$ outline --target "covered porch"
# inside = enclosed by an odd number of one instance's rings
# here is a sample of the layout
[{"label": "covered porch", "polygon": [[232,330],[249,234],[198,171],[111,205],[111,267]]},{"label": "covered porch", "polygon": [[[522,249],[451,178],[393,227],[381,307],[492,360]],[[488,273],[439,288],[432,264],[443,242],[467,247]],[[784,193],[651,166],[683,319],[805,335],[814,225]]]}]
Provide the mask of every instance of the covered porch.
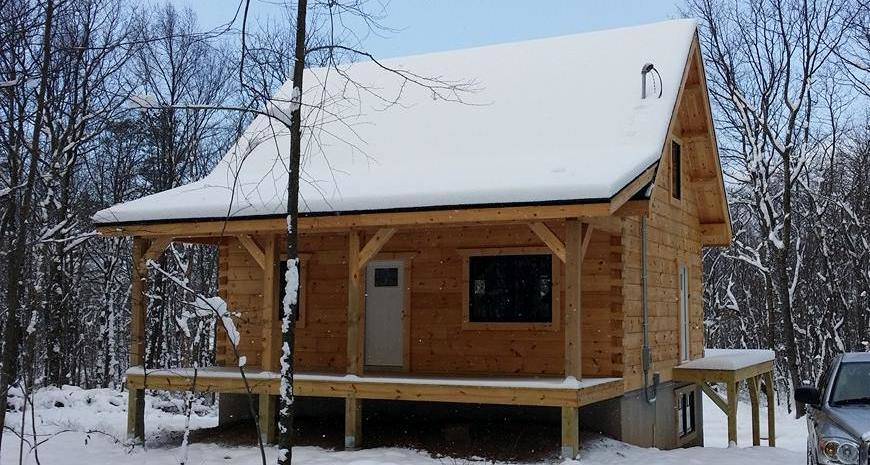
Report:
[{"label": "covered porch", "polygon": [[[466,211],[300,218],[302,272],[311,274],[311,290],[301,293],[308,319],[298,321],[297,349],[339,347],[318,358],[298,358],[294,389],[298,396],[345,398],[345,447],[355,448],[361,445],[360,403],[365,399],[554,407],[562,409],[562,455],[574,457],[579,449],[580,407],[623,395],[622,362],[620,255],[621,216],[642,213],[646,204],[622,199],[617,216],[610,216],[612,206],[593,205],[476,210],[478,221]],[[127,433],[132,437],[144,438],[144,389],[240,394],[248,391],[260,397],[259,414],[265,440],[274,440],[279,367],[281,267],[285,220],[260,220],[149,225],[118,228],[112,233],[134,235],[133,321],[128,384],[131,392]],[[222,256],[237,261],[220,263],[222,295],[234,310],[233,296],[225,293],[244,289],[245,305],[258,308],[247,316],[253,323],[243,327],[240,351],[248,358],[244,381],[234,358],[225,350],[218,366],[195,370],[190,368],[143,371],[145,303],[143,297],[147,261],[157,259],[171,242],[208,243],[222,247]],[[546,254],[552,258],[552,321],[546,324],[480,323],[469,321],[467,296],[455,300],[469,289],[468,257],[518,253]],[[374,366],[366,357],[367,265],[374,260],[405,263],[405,300],[402,318],[404,345],[399,366],[391,367]],[[347,296],[340,314],[320,307],[339,300],[336,290]]]}]

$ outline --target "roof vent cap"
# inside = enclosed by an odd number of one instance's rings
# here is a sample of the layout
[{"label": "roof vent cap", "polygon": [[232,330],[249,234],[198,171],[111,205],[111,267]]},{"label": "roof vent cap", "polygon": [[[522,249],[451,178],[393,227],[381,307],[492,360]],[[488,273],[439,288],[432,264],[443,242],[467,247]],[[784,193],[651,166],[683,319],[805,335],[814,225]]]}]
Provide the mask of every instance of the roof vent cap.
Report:
[{"label": "roof vent cap", "polygon": [[652,63],[647,63],[641,68],[642,84],[642,99],[647,99],[647,76],[650,72],[654,72],[658,80],[658,86],[654,78],[652,82],[653,89],[658,89],[658,96],[655,98],[661,98],[662,94],[662,88],[663,88],[661,76],[658,71]]}]

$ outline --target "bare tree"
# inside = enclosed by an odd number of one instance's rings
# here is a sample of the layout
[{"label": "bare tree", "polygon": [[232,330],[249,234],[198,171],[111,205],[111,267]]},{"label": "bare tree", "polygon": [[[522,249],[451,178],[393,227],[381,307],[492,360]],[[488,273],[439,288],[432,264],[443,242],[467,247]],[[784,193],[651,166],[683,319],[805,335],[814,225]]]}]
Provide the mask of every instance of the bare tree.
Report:
[{"label": "bare tree", "polygon": [[[822,289],[824,297],[841,301],[846,289],[829,281],[816,288],[819,276],[835,277],[831,236],[820,230],[825,216],[840,208],[832,198],[840,193],[833,183],[848,106],[837,53],[853,43],[848,36],[857,13],[850,1],[754,0],[738,3],[709,0],[691,0],[687,12],[700,18],[702,48],[709,67],[710,89],[716,113],[720,150],[724,157],[735,230],[734,246],[724,252],[710,251],[705,260],[710,276],[707,282],[708,306],[712,322],[724,322],[719,341],[729,341],[740,328],[766,327],[765,335],[741,342],[775,350],[781,363],[785,391],[814,378],[821,361],[831,353],[818,347],[830,340],[843,351],[851,345],[837,341],[842,331],[834,316],[852,309],[855,302],[847,302],[838,311],[836,306],[816,307],[806,304]],[[797,415],[803,415],[803,406],[798,406]]]}]

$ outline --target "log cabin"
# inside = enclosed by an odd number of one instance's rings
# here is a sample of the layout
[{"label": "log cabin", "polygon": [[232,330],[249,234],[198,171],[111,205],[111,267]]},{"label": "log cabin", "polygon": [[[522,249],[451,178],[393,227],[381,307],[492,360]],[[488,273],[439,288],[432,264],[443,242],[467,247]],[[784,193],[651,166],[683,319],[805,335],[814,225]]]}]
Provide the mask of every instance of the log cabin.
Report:
[{"label": "log cabin", "polygon": [[[702,443],[701,393],[708,393],[726,411],[736,403],[736,383],[747,381],[753,396],[755,432],[759,381],[770,374],[770,360],[712,368],[705,364],[701,249],[729,245],[732,232],[696,26],[690,19],[641,26],[373,62],[349,63],[338,73],[313,68],[306,73],[304,92],[305,135],[298,224],[301,264],[301,308],[297,318],[295,394],[302,397],[336,397],[344,400],[346,448],[362,445],[362,405],[371,400],[535,406],[561,410],[561,453],[568,458],[578,454],[580,428],[588,428],[636,445],[669,448]],[[144,389],[218,392],[222,413],[246,386],[258,397],[258,413],[265,439],[274,440],[279,364],[280,318],[285,260],[288,133],[261,114],[209,175],[200,181],[104,209],[93,216],[102,235],[132,237],[132,297],[128,427],[131,437],[143,438]],[[194,382],[190,367],[143,368],[146,261],[159,256],[173,242],[215,245],[219,250],[219,295],[235,315],[247,377],[243,382],[227,337],[218,341],[216,367],[199,368]],[[418,85],[419,76],[450,76],[433,87]],[[463,95],[444,82],[473,82],[474,90]],[[726,382],[730,398],[722,400],[708,383]],[[279,89],[275,102],[291,95],[292,82]]]}]

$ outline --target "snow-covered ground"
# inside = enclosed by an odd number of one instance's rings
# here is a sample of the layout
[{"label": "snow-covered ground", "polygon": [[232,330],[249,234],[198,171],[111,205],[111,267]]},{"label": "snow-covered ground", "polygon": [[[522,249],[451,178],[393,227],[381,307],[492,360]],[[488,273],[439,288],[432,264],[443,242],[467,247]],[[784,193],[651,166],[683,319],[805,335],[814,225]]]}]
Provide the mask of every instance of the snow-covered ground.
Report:
[{"label": "snow-covered ground", "polygon": [[[19,449],[24,451],[24,464],[37,464],[37,456],[41,463],[72,465],[131,464],[166,465],[182,463],[185,450],[179,446],[185,421],[184,415],[171,411],[183,411],[183,403],[148,398],[146,409],[146,425],[149,442],[149,449],[131,448],[123,443],[126,424],[126,393],[110,390],[85,390],[67,388],[63,390],[43,390],[36,394],[36,410],[26,410],[25,437],[28,443],[22,444],[15,433],[5,431],[0,465],[19,464]],[[726,419],[711,402],[705,400],[704,419],[707,447],[666,451],[638,448],[604,438],[590,438],[585,441],[580,463],[587,465],[607,465],[626,464],[663,465],[690,464],[721,465],[738,463],[742,465],[787,465],[803,463],[806,436],[804,423],[790,418],[785,412],[779,412],[777,424],[778,448],[726,448]],[[386,465],[391,464],[420,465],[454,463],[475,463],[474,461],[432,458],[424,452],[392,448],[370,449],[352,452],[332,451],[314,447],[294,448],[294,462],[308,464]],[[260,464],[259,450],[254,447],[231,447],[207,443],[196,443],[189,446],[187,463],[193,465],[238,464],[251,465]],[[215,410],[198,405],[191,421],[193,429],[217,425]],[[739,443],[745,445],[751,443],[749,406],[741,405],[739,415]],[[9,412],[6,425],[20,432],[22,419],[20,412]],[[35,430],[40,446],[35,452],[29,444],[33,443],[31,412],[35,413]],[[275,463],[275,449],[269,448],[267,452],[268,463]],[[564,460],[564,464],[579,463]],[[763,427],[762,436],[767,436]]]}]

